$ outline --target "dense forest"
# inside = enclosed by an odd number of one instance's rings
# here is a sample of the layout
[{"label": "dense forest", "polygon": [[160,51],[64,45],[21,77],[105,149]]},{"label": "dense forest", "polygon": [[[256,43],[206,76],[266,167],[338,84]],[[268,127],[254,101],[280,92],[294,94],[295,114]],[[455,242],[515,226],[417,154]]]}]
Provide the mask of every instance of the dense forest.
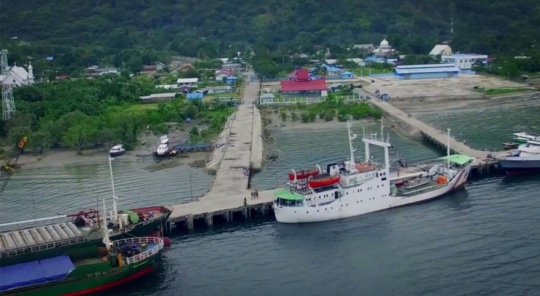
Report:
[{"label": "dense forest", "polygon": [[[156,91],[152,81],[143,76],[132,78],[110,75],[91,80],[85,79],[59,81],[16,88],[14,94],[17,99],[17,113],[10,121],[0,121],[0,138],[5,136],[6,146],[15,146],[23,137],[28,136],[27,150],[39,152],[55,147],[70,147],[80,150],[97,145],[107,145],[122,143],[131,148],[135,145],[141,132],[167,133],[170,127],[189,129],[192,142],[208,141],[220,131],[227,118],[233,112],[231,107],[215,102],[189,101],[180,93],[174,100],[149,105],[139,104],[138,96]],[[199,131],[194,124],[186,124],[187,118],[207,127]]]},{"label": "dense forest", "polygon": [[233,52],[244,51],[259,40],[264,40],[272,50],[280,48],[289,52],[294,51],[313,53],[317,45],[330,46],[366,43],[378,43],[385,35],[392,45],[404,53],[425,54],[435,44],[445,40],[452,40],[453,47],[459,51],[491,54],[502,53],[521,54],[540,44],[540,0],[401,0],[340,0],[328,1],[270,0],[266,1],[240,0],[164,0],[160,1],[138,0],[52,0],[48,1],[28,0],[0,0],[1,32],[2,41],[16,36],[20,40],[45,46],[54,54],[55,46],[83,47],[92,46],[109,49],[150,49],[195,57],[215,57]]}]

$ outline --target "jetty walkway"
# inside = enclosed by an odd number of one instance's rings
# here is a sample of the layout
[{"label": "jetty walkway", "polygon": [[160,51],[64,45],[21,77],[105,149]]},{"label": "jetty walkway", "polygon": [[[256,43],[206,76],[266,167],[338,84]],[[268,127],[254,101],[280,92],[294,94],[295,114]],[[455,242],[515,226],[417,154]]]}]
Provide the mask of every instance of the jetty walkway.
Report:
[{"label": "jetty walkway", "polygon": [[[390,116],[405,123],[420,132],[424,137],[445,149],[447,149],[447,145],[448,139],[446,131],[439,130],[411,116],[402,110],[385,101],[374,99],[369,101],[384,111],[386,115]],[[495,161],[493,158],[489,158],[488,156],[490,152],[488,151],[474,149],[451,136],[449,142],[451,151],[458,154],[461,154],[476,158],[479,166],[491,163]],[[494,153],[492,151],[491,155],[496,158],[501,153]],[[501,154],[506,154],[509,152],[505,152]]]},{"label": "jetty walkway", "polygon": [[[215,169],[216,175],[210,191],[201,197],[197,201],[173,206],[173,212],[170,217],[170,222],[186,222],[188,228],[193,228],[193,219],[205,218],[208,224],[212,225],[212,217],[226,213],[225,219],[230,220],[235,212],[243,211],[246,216],[250,215],[243,205],[245,197],[248,204],[261,207],[273,199],[273,191],[259,193],[259,199],[252,200],[248,188],[250,171],[261,169],[263,158],[262,124],[259,111],[254,103],[259,96],[260,88],[260,82],[254,79],[250,82],[255,73],[244,73],[246,83],[242,102],[233,115],[229,118],[217,144],[219,148],[214,150],[212,160],[206,167]],[[265,212],[267,206],[260,209]]]}]

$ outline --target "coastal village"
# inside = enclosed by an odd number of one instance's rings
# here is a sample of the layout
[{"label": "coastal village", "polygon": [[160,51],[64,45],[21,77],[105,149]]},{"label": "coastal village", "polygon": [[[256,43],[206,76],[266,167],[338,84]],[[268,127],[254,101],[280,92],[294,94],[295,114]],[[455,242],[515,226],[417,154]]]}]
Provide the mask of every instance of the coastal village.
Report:
[{"label": "coastal village", "polygon": [[[171,129],[167,133],[148,132],[139,148],[130,151],[121,143],[93,150],[100,159],[108,159],[112,197],[102,197],[102,210],[75,209],[73,214],[2,223],[0,237],[1,269],[16,275],[2,282],[1,292],[29,295],[53,295],[59,291],[65,294],[81,291],[72,281],[84,282],[83,286],[104,289],[111,284],[120,285],[123,278],[134,278],[150,272],[162,250],[174,243],[169,237],[177,233],[191,233],[197,228],[210,228],[217,224],[268,216],[280,223],[307,223],[342,219],[431,200],[463,188],[471,177],[511,174],[532,174],[540,170],[540,131],[521,130],[502,136],[500,150],[476,148],[453,135],[450,128],[442,130],[414,116],[411,108],[437,106],[442,109],[458,109],[471,102],[479,104],[518,96],[540,101],[540,90],[527,75],[514,80],[475,73],[475,67],[489,67],[492,62],[490,55],[454,52],[448,42],[438,43],[428,55],[434,63],[404,64],[406,58],[383,39],[379,45],[361,44],[352,46],[365,52],[363,57],[342,60],[327,58],[317,59],[301,53],[294,57],[304,60],[304,65],[274,77],[264,77],[255,72],[248,57],[239,52],[234,58],[214,59],[214,68],[196,68],[197,62],[156,63],[143,66],[137,74],[106,66],[90,66],[78,77],[57,73],[52,80],[34,76],[32,62],[23,67],[9,64],[7,50],[2,51],[3,119],[8,121],[17,113],[17,99],[12,90],[25,86],[104,77],[145,77],[153,82],[153,89],[138,97],[137,108],[166,109],[165,103],[188,102],[205,105],[209,111],[220,106],[230,111],[219,133],[209,138],[194,137],[195,141],[185,137],[185,130]],[[187,158],[203,152],[199,167],[212,176],[211,184],[204,194],[169,205],[148,204],[143,207],[120,210],[121,201],[115,191],[113,161],[125,159],[143,160],[149,155],[166,169],[182,154]],[[338,122],[342,133],[347,133],[346,142],[333,144],[349,148],[346,160],[320,164],[302,168],[291,167],[276,189],[256,188],[251,179],[276,157],[271,155],[271,130],[300,120],[307,126],[313,121]],[[391,159],[392,140],[389,131],[404,137],[415,136],[443,155],[429,162],[409,163],[404,159]],[[1,196],[12,176],[25,169],[25,159],[33,158],[24,149],[29,137],[23,136],[14,149],[19,152],[2,166]],[[367,110],[365,120],[375,120],[380,128],[377,133],[353,132],[354,114],[338,114],[334,106]],[[25,276],[19,271],[23,265],[32,268],[56,266],[57,274],[45,279],[39,275]],[[317,113],[310,120],[309,107],[318,104],[332,113],[329,119]],[[188,116],[181,123],[200,133],[205,127],[195,125]],[[381,159],[374,160],[370,148],[383,150]],[[363,158],[354,154],[364,146]],[[40,161],[46,163],[49,156],[45,155]],[[188,162],[176,165],[188,167]]]}]

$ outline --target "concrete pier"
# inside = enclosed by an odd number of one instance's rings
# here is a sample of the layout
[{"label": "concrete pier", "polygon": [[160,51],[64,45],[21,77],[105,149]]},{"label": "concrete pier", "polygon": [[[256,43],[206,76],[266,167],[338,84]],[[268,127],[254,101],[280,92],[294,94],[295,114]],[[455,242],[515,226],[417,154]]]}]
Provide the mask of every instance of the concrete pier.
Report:
[{"label": "concrete pier", "polygon": [[[408,126],[417,130],[426,138],[431,141],[446,149],[448,140],[447,133],[448,132],[439,130],[409,115],[402,110],[384,101],[375,99],[369,101],[371,103],[384,111],[385,115],[389,115],[398,120],[402,121]],[[477,150],[470,147],[463,142],[456,139],[451,135],[449,143],[451,150],[455,153],[466,155],[481,160],[487,159],[489,151]],[[495,156],[497,154],[491,153]]]},{"label": "concrete pier", "polygon": [[[262,170],[263,160],[263,147],[262,120],[260,110],[253,103],[253,121],[252,142],[253,148],[251,152],[251,168],[256,171]],[[258,97],[258,94],[255,96]]]},{"label": "concrete pier", "polygon": [[[251,168],[257,170],[261,168],[263,160],[263,148],[261,114],[252,102],[256,100],[258,96],[260,85],[259,81],[251,81],[248,77],[243,102],[230,118],[227,127],[223,132],[222,145],[219,150],[214,152],[214,160],[212,165],[217,172],[213,185],[210,191],[195,202],[181,204],[173,206],[173,212],[169,218],[170,222],[182,227],[192,230],[196,224],[211,227],[220,220],[230,222],[236,219],[249,219],[254,215],[268,215],[272,210],[272,204],[276,190],[261,191],[258,198],[252,198],[250,189],[248,191],[249,173],[245,175],[245,168]],[[426,139],[445,150],[447,141],[446,131],[440,131],[407,114],[403,111],[386,102],[372,99],[371,103],[384,111],[386,115],[400,121],[409,128],[420,134]],[[489,152],[476,150],[452,137],[450,137],[450,147],[453,152],[470,156],[478,159],[474,166],[480,171],[487,170],[497,161],[492,158],[487,158]],[[405,175],[411,171],[399,171]]]}]

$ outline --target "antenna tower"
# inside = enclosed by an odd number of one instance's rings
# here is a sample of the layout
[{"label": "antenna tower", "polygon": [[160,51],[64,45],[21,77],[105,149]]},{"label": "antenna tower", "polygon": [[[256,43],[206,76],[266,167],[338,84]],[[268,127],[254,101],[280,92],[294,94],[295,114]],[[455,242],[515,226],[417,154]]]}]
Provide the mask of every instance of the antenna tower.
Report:
[{"label": "antenna tower", "polygon": [[14,97],[13,96],[12,83],[6,80],[7,76],[8,78],[9,69],[7,57],[8,50],[3,49],[0,53],[1,57],[1,75],[3,75],[4,79],[1,86],[2,88],[2,119],[7,120],[11,119],[16,110],[15,107]]}]

